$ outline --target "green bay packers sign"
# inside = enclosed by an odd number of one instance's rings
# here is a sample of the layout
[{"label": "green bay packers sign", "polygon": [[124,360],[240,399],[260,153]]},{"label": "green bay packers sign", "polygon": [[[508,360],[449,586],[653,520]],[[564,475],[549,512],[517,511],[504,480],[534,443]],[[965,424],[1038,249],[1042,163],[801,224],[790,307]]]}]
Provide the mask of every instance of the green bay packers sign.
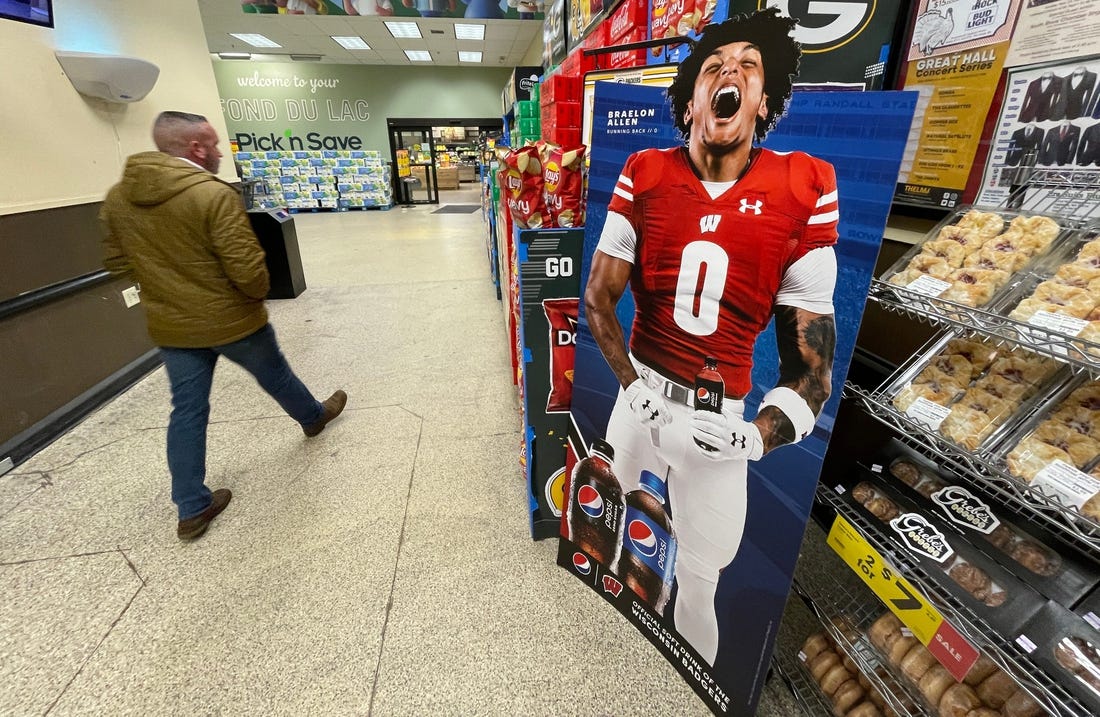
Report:
[{"label": "green bay packers sign", "polygon": [[[881,90],[888,64],[900,51],[890,46],[903,4],[902,0],[833,0],[826,2],[811,0],[719,0],[710,14],[698,10],[704,3],[696,3],[697,11],[692,15],[677,10],[692,3],[672,0],[651,0],[650,16],[651,36],[687,36],[695,38],[705,25],[723,21],[733,15],[752,12],[769,7],[777,7],[782,15],[795,18],[798,22],[793,35],[803,48],[797,85],[840,85],[850,89]],[[677,46],[658,56],[650,57],[650,64],[681,61],[688,51],[687,46]]]}]

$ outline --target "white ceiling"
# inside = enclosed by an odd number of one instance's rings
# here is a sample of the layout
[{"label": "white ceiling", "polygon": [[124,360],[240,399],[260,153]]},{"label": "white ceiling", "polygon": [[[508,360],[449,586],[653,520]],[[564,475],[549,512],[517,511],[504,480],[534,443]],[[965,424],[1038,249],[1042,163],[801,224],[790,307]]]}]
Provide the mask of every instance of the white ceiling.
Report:
[{"label": "white ceiling", "polygon": [[[255,60],[291,62],[290,54],[321,55],[323,63],[416,66],[510,67],[520,65],[534,42],[541,43],[543,22],[539,20],[496,20],[401,17],[353,16],[254,14],[242,12],[239,0],[197,0],[210,52],[252,52]],[[382,21],[388,20],[416,21],[424,39],[394,39]],[[453,25],[457,23],[485,23],[486,31],[484,41],[456,40]],[[282,46],[278,49],[262,50],[230,36],[229,33],[260,33]],[[335,42],[330,36],[359,35],[371,46],[370,50],[346,50]],[[433,62],[411,62],[403,52],[407,50],[426,49],[432,53]],[[482,64],[458,62],[458,50],[482,51]]]}]

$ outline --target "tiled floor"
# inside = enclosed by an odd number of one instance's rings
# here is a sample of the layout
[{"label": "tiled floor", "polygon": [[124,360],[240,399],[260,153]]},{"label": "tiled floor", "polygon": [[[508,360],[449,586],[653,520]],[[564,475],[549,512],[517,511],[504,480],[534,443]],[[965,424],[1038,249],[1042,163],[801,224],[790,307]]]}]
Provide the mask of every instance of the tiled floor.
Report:
[{"label": "tiled floor", "polygon": [[[271,316],[286,355],[304,381],[322,398],[340,386],[351,396],[344,416],[311,441],[235,365],[219,363],[212,400],[208,485],[233,488],[234,501],[199,542],[178,542],[163,452],[170,398],[163,370],[158,370],[0,481],[0,714],[199,715],[701,715],[709,712],[665,660],[611,608],[554,563],[555,541],[530,541],[517,459],[520,435],[500,306],[490,282],[481,214],[434,214],[421,209],[298,215],[295,221],[309,290],[295,300],[269,302]],[[765,693],[760,715],[796,715],[789,693],[774,679]],[[478,203],[476,191],[444,193],[445,203]]]}]

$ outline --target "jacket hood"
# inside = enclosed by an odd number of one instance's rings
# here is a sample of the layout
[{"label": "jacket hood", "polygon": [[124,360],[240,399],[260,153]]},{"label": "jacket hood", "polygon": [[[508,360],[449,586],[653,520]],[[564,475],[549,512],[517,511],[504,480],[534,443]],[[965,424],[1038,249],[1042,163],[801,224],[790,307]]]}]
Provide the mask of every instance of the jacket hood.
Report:
[{"label": "jacket hood", "polygon": [[119,187],[124,197],[130,202],[137,205],[154,205],[162,203],[198,184],[209,181],[219,181],[214,175],[179,158],[160,152],[145,152],[129,156]]}]

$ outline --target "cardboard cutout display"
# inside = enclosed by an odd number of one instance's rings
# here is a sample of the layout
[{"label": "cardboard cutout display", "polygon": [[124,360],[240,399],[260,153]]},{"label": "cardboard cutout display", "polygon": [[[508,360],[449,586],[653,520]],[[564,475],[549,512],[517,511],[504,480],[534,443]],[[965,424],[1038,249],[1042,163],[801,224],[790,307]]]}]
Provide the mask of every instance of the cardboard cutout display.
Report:
[{"label": "cardboard cutout display", "polygon": [[800,51],[790,37],[794,21],[767,10],[707,27],[669,89],[597,83],[572,408],[573,458],[558,560],[615,605],[674,663],[713,711],[750,715],[759,697],[854,342],[915,102],[914,93],[790,93]]}]

